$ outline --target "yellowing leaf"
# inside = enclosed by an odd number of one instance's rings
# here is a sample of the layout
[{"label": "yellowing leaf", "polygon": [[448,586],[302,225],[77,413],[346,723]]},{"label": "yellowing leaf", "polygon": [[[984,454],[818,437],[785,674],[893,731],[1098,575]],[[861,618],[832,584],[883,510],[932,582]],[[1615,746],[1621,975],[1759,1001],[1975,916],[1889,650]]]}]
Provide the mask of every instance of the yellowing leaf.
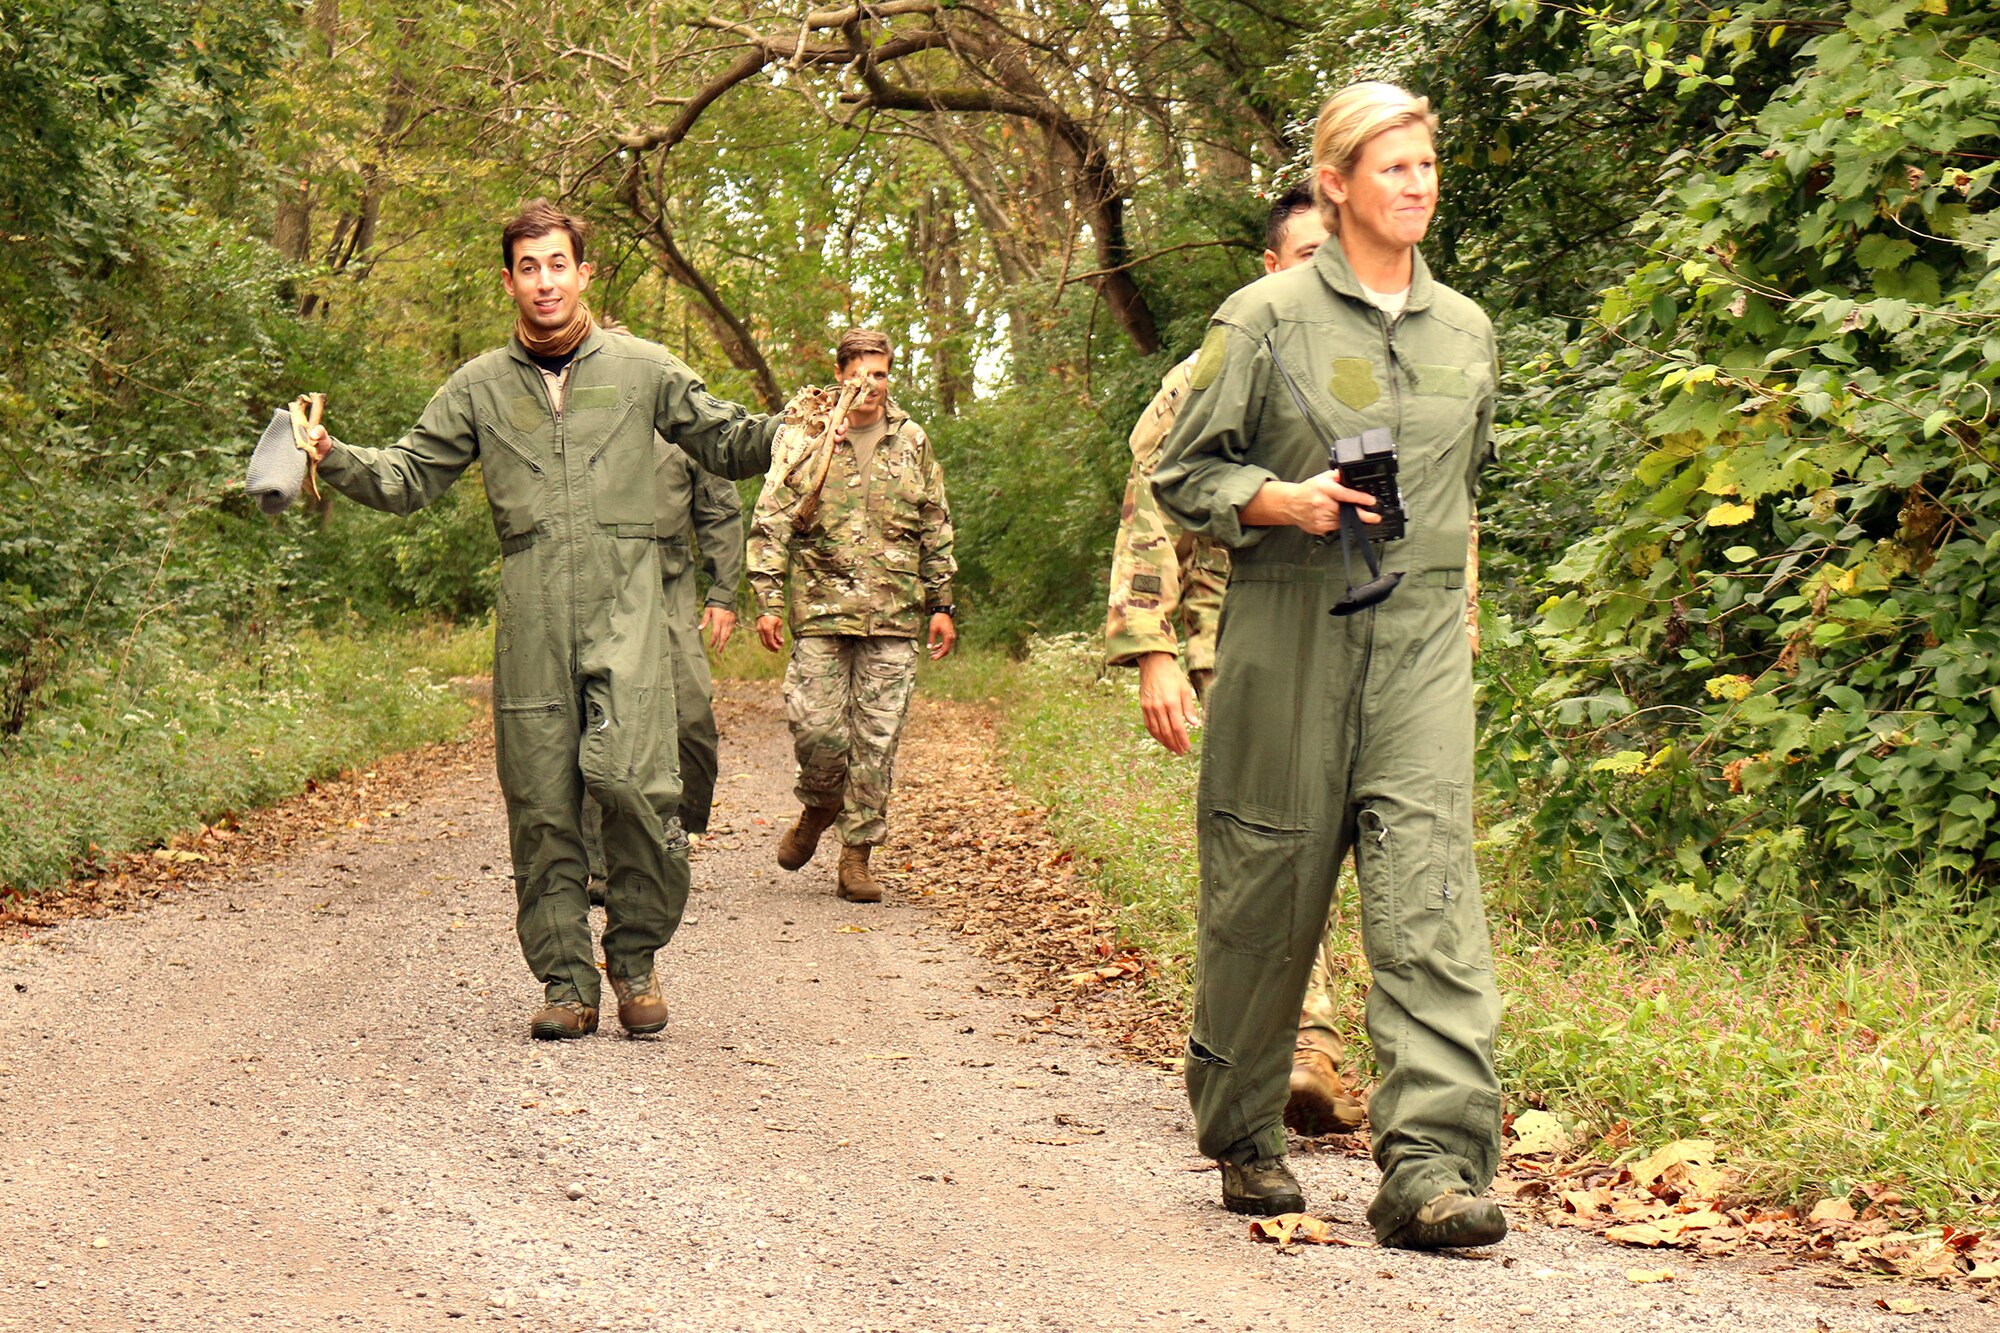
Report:
[{"label": "yellowing leaf", "polygon": [[1710,507],[1705,519],[1709,527],[1723,527],[1740,525],[1747,522],[1756,515],[1755,505],[1732,502],[1726,502]]},{"label": "yellowing leaf", "polygon": [[1274,1217],[1258,1219],[1250,1223],[1250,1234],[1254,1240],[1273,1242],[1281,1246],[1300,1243],[1349,1246],[1355,1243],[1335,1234],[1325,1221],[1304,1213],[1289,1213]]},{"label": "yellowing leaf", "polygon": [[868,927],[848,924],[840,926],[836,928],[836,933],[868,933],[873,929]]},{"label": "yellowing leaf", "polygon": [[1652,1223],[1635,1224],[1610,1227],[1604,1234],[1606,1238],[1616,1243],[1636,1246],[1655,1247],[1673,1244],[1679,1239],[1677,1232]]},{"label": "yellowing leaf", "polygon": [[1666,1282],[1674,1279],[1674,1272],[1670,1269],[1631,1269],[1625,1274],[1630,1282],[1643,1284]]},{"label": "yellowing leaf", "polygon": [[1516,1141],[1505,1149],[1508,1156],[1560,1152],[1568,1145],[1569,1137],[1558,1118],[1546,1111],[1532,1109],[1522,1111],[1514,1117],[1512,1128]]},{"label": "yellowing leaf", "polygon": [[[1671,1167],[1678,1165],[1696,1166],[1713,1164],[1717,1156],[1716,1146],[1711,1140],[1677,1140],[1666,1145],[1646,1159],[1630,1168],[1633,1181],[1643,1187],[1657,1180]],[[1749,678],[1742,676],[1717,677],[1708,682],[1708,690],[1713,696],[1740,699],[1749,693]],[[1724,681],[1741,682],[1741,692],[1726,695],[1716,689],[1717,684]]]}]

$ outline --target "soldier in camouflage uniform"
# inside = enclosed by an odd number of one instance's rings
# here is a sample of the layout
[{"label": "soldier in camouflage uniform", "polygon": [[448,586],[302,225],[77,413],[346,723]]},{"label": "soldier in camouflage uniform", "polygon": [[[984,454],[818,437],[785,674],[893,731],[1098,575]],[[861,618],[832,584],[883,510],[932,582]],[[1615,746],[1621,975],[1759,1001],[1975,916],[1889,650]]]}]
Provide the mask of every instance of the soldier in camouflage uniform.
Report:
[{"label": "soldier in camouflage uniform", "polygon": [[[1189,384],[1195,359],[1193,355],[1170,371],[1129,438],[1133,456],[1115,548],[1105,634],[1107,663],[1139,667],[1142,715],[1149,732],[1176,755],[1190,751],[1189,729],[1214,666],[1216,636],[1229,569],[1228,550],[1210,539],[1192,537],[1161,512],[1150,487],[1153,470]],[[1338,1034],[1330,923],[1307,991],[1300,1018],[1285,1123],[1304,1135],[1353,1132],[1365,1122],[1364,1104],[1342,1081],[1343,1046]],[[1308,262],[1327,235],[1308,186],[1299,185],[1279,196],[1268,213],[1263,263],[1267,274]],[[1186,642],[1187,675],[1181,673],[1176,623]]]},{"label": "soldier in camouflage uniform", "polygon": [[[872,330],[850,330],[836,351],[839,376],[868,386],[845,417],[845,435],[825,443],[822,435],[790,426],[782,433],[752,518],[748,571],[758,606],[757,633],[767,650],[782,650],[788,573],[798,575],[789,609],[795,644],[783,686],[798,764],[799,818],[781,839],[777,860],[787,869],[800,869],[811,857],[824,831],[837,823],[842,849],[836,883],[840,897],[854,902],[879,902],[881,892],[869,869],[870,851],[884,840],[895,750],[915,683],[919,634],[927,627],[930,656],[942,659],[955,644],[953,534],[940,470],[923,429],[896,406],[887,393],[893,350],[886,336]],[[816,461],[827,464],[814,487]]]}]

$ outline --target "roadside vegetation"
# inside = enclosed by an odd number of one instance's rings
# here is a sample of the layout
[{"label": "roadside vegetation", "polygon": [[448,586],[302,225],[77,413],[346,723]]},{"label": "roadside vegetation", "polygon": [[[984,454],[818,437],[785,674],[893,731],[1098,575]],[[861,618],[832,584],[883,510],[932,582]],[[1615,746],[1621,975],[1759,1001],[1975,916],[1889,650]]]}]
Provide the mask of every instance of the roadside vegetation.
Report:
[{"label": "roadside vegetation", "polygon": [[178,832],[292,795],[306,784],[392,752],[458,736],[485,703],[451,682],[453,677],[484,674],[490,667],[491,635],[485,625],[390,624],[293,631],[234,644],[157,629],[144,644],[69,666],[49,687],[47,703],[31,726],[0,744],[0,849],[0,882],[26,894],[59,884],[94,861],[156,845]]}]

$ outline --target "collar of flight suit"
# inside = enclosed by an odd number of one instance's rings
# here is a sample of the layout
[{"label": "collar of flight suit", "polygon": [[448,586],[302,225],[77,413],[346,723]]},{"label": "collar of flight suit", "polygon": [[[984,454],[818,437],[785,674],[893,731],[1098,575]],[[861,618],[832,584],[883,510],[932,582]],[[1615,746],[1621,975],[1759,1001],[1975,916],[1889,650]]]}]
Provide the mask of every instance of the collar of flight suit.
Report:
[{"label": "collar of flight suit", "polygon": [[[1366,296],[1348,261],[1336,234],[1320,245],[1311,261],[1315,271],[1329,288],[1352,301],[1373,309],[1373,304]],[[1408,300],[1403,312],[1405,316],[1428,309],[1434,301],[1437,286],[1420,251],[1413,248],[1411,282]]]}]

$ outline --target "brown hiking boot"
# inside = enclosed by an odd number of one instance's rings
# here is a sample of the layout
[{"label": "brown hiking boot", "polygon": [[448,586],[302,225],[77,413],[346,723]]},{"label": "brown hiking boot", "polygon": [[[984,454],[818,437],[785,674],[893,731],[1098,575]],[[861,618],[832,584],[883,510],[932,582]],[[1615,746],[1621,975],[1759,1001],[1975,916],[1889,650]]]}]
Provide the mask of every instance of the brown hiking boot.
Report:
[{"label": "brown hiking boot", "polygon": [[1234,1213],[1262,1216],[1274,1216],[1305,1211],[1303,1192],[1282,1156],[1256,1159],[1240,1164],[1224,1160],[1221,1164],[1223,1202],[1227,1210]]},{"label": "brown hiking boot", "polygon": [[665,1027],[668,1019],[667,1005],[659,986],[656,972],[649,971],[641,978],[629,981],[614,974],[607,973],[618,1002],[618,1018],[621,1026],[629,1036],[645,1035],[659,1032]]},{"label": "brown hiking boot", "polygon": [[876,903],[881,901],[882,893],[868,866],[872,847],[866,845],[843,846],[837,870],[837,895],[844,900],[861,903]]},{"label": "brown hiking boot", "polygon": [[782,868],[792,871],[800,869],[810,861],[825,830],[834,823],[840,812],[838,807],[818,807],[804,806],[796,821],[783,835],[778,847],[777,860]]},{"label": "brown hiking boot", "polygon": [[1283,1114],[1284,1124],[1298,1134],[1309,1137],[1333,1133],[1353,1133],[1365,1123],[1366,1113],[1362,1103],[1344,1084],[1330,1056],[1321,1050],[1303,1047],[1295,1050],[1289,1095]]},{"label": "brown hiking boot", "polygon": [[594,1033],[598,1026],[598,1009],[573,1001],[548,1004],[531,1018],[530,1035],[537,1040],[559,1040],[580,1038]]},{"label": "brown hiking boot", "polygon": [[1423,1205],[1414,1216],[1380,1242],[1385,1247],[1422,1250],[1480,1247],[1496,1244],[1506,1237],[1508,1227],[1498,1203],[1455,1191],[1437,1195]]}]

